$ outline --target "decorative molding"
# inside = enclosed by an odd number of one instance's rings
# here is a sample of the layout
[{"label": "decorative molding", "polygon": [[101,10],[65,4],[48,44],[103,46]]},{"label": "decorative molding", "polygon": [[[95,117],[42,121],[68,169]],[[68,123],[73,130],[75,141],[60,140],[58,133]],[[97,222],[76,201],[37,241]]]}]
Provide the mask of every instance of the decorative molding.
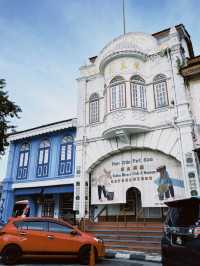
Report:
[{"label": "decorative molding", "polygon": [[77,120],[75,117],[74,119],[63,121],[59,123],[57,123],[41,126],[40,127],[27,130],[15,133],[9,136],[8,141],[11,142],[13,141],[22,139],[31,137],[48,133],[65,129],[72,127],[77,127]]},{"label": "decorative molding", "polygon": [[134,57],[141,60],[141,61],[146,62],[147,58],[147,54],[144,53],[137,50],[130,51],[128,50],[126,51],[121,51],[113,52],[113,53],[108,55],[107,57],[103,58],[100,64],[100,66],[99,68],[101,73],[103,73],[104,69],[105,69],[106,65],[115,59],[128,56],[130,57]]}]

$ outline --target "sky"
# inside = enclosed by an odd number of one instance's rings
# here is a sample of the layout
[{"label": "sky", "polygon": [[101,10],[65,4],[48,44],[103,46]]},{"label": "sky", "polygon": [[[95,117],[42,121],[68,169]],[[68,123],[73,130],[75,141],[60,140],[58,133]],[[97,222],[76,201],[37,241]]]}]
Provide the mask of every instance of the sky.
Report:
[{"label": "sky", "polygon": [[[76,80],[79,76],[79,67],[87,62],[88,57],[97,55],[109,41],[123,33],[122,14],[122,0],[0,0],[0,78],[6,79],[7,84],[6,88],[11,100],[15,101],[22,109],[21,118],[12,122],[17,126],[17,130],[22,130],[48,123],[76,117],[77,99],[77,87]],[[181,23],[184,24],[192,39],[195,55],[200,54],[200,0],[125,0],[126,26],[126,32],[145,32],[150,34]],[[0,159],[0,179],[5,176],[7,156]]]}]

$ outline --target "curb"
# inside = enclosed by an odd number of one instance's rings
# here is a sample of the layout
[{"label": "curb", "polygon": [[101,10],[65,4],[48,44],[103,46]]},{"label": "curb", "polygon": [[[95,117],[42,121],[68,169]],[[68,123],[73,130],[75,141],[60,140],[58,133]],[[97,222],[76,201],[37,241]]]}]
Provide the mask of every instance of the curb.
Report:
[{"label": "curb", "polygon": [[155,262],[160,263],[162,261],[161,256],[160,254],[154,253],[149,254],[149,253],[140,252],[120,251],[116,251],[109,249],[110,250],[106,250],[105,258],[110,259],[114,259],[114,258],[118,259],[135,260],[151,262]]}]

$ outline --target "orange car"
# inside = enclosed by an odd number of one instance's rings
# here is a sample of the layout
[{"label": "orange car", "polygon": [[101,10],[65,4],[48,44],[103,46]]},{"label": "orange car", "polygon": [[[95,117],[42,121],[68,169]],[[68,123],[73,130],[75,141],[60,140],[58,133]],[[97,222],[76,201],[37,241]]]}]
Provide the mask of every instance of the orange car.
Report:
[{"label": "orange car", "polygon": [[15,264],[22,255],[77,255],[81,264],[88,264],[91,245],[94,247],[95,255],[96,259],[104,256],[104,248],[103,241],[90,234],[82,232],[68,223],[64,221],[56,219],[41,217],[43,218],[36,217],[24,218],[18,217],[20,218],[11,218],[7,224],[0,230],[0,253],[2,262],[8,265]]}]

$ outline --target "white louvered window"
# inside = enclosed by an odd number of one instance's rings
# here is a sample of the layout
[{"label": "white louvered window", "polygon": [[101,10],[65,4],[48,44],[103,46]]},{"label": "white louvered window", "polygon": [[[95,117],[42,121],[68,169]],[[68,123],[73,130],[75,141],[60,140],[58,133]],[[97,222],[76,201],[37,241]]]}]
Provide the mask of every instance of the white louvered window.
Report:
[{"label": "white louvered window", "polygon": [[126,107],[126,88],[125,83],[122,77],[117,77],[113,79],[110,84],[110,109],[113,110],[122,108]]},{"label": "white louvered window", "polygon": [[38,154],[38,158],[37,173],[37,177],[44,177],[48,176],[49,162],[50,147],[50,143],[49,140],[45,139],[40,144]]},{"label": "white louvered window", "polygon": [[59,175],[68,175],[72,174],[73,167],[72,169],[73,161],[73,137],[69,136],[65,136],[67,137],[64,137],[61,144],[60,153],[59,169],[58,172]]},{"label": "white louvered window", "polygon": [[29,159],[30,149],[30,145],[28,143],[24,143],[21,147],[20,149],[19,156],[19,161],[17,173],[17,179],[25,179],[27,178],[28,168]]},{"label": "white louvered window", "polygon": [[131,87],[131,105],[134,107],[145,109],[146,109],[146,89],[144,80],[139,76],[135,76],[131,78],[130,89]]},{"label": "white louvered window", "polygon": [[61,161],[64,161],[66,157],[66,145],[62,145],[61,148]]},{"label": "white louvered window", "polygon": [[67,160],[71,160],[72,158],[72,146],[73,145],[69,144],[67,146]]},{"label": "white louvered window", "polygon": [[159,75],[154,78],[154,86],[155,104],[156,108],[160,108],[163,107],[168,106],[168,95],[167,88],[166,77],[163,75]]},{"label": "white louvered window", "polygon": [[95,93],[91,95],[89,101],[89,121],[90,123],[94,123],[99,122],[99,97],[97,93]]}]

